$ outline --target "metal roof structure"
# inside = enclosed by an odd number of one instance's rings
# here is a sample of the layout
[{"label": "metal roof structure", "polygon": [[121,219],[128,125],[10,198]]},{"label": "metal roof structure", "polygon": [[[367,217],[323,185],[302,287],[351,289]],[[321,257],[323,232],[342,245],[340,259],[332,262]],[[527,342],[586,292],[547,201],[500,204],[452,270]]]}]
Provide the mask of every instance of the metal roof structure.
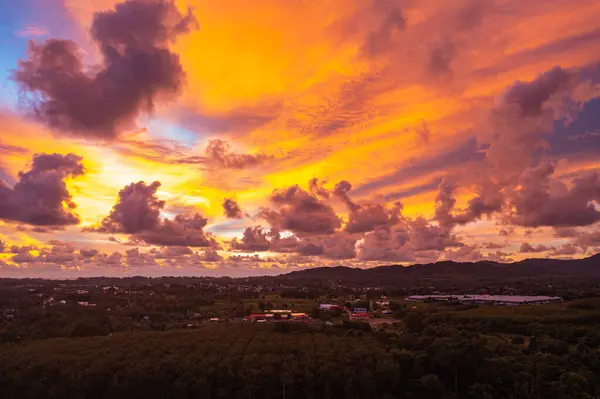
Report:
[{"label": "metal roof structure", "polygon": [[503,295],[414,295],[406,298],[408,300],[420,301],[433,300],[442,301],[457,300],[463,302],[504,303],[512,303],[517,304],[546,302],[562,300],[560,297],[540,296]]},{"label": "metal roof structure", "polygon": [[470,295],[459,299],[461,301],[467,302],[472,301],[486,301],[495,302],[518,303],[529,303],[544,302],[560,300],[562,299],[558,297],[540,296],[531,296],[509,295]]}]

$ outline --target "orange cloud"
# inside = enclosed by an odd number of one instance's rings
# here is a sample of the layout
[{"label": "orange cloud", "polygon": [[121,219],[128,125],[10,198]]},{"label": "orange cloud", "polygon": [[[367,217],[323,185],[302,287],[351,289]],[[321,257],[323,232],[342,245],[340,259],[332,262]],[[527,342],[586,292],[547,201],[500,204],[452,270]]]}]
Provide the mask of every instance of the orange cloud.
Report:
[{"label": "orange cloud", "polygon": [[[531,82],[538,74],[558,66],[585,79],[600,79],[592,74],[600,60],[600,34],[596,25],[600,6],[593,0],[522,1],[434,0],[414,1],[331,0],[311,2],[233,0],[217,1],[183,0],[174,2],[184,16],[190,7],[201,28],[178,36],[168,47],[177,56],[185,74],[181,96],[173,102],[156,106],[153,117],[176,125],[177,132],[162,130],[141,117],[133,121],[142,130],[126,131],[112,145],[86,140],[59,138],[40,126],[9,113],[0,115],[4,129],[0,136],[0,150],[5,177],[16,178],[19,171],[26,170],[35,152],[75,153],[83,156],[86,175],[66,182],[84,226],[94,224],[110,213],[119,191],[131,183],[161,181],[156,196],[165,201],[164,216],[197,211],[209,219],[207,227],[227,225],[222,206],[224,198],[235,198],[245,212],[255,216],[274,190],[297,184],[306,189],[311,178],[324,179],[329,190],[340,180],[349,180],[355,188],[349,194],[357,202],[403,202],[405,217],[434,217],[439,182],[447,175],[463,176],[455,197],[457,215],[477,193],[478,182],[493,179],[481,165],[490,144],[481,138],[491,129],[490,117],[506,89],[516,81]],[[569,160],[556,169],[556,175],[569,186],[572,176],[599,169],[593,157],[597,141],[587,127],[580,132],[581,144],[573,144],[567,153],[544,152],[544,160]],[[81,32],[88,32],[95,12],[111,9],[119,0],[87,2],[64,0],[64,6],[78,23]],[[499,232],[494,223],[505,223],[496,216],[492,221],[457,227],[457,231],[469,231],[468,245],[482,245]],[[550,230],[541,230],[527,242],[559,246]],[[101,52],[89,43],[78,43],[90,53],[84,58],[90,65],[99,64]],[[243,229],[256,221],[244,219],[225,235],[241,237]],[[231,146],[211,153],[209,141],[216,139]],[[516,230],[521,237],[510,243],[509,250],[517,253],[525,230]],[[345,222],[349,215],[342,205],[333,203],[334,210]],[[587,156],[578,156],[585,146]],[[28,34],[44,32],[27,29]]]}]

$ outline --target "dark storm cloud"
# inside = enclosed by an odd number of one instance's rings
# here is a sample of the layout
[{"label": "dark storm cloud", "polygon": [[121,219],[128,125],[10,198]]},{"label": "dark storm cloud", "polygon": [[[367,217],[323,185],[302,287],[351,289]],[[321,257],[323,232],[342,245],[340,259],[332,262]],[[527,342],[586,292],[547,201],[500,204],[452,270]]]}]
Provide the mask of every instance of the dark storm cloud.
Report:
[{"label": "dark storm cloud", "polygon": [[[567,71],[556,67],[527,82],[517,82],[507,89],[495,111],[503,120],[496,120],[496,135],[486,153],[486,159],[490,161],[492,177],[479,187],[488,191],[476,198],[489,202],[490,196],[502,199],[501,191],[506,193],[506,208],[510,213],[504,218],[511,223],[529,227],[550,226],[554,227],[587,226],[599,220],[600,214],[591,202],[597,201],[600,188],[597,171],[573,177],[570,187],[555,176],[555,165],[543,159],[540,153],[547,157],[556,156],[562,153],[581,151],[582,144],[568,144],[563,149],[547,150],[564,141],[565,131],[575,132],[585,130],[592,126],[596,118],[590,110],[595,105],[580,103],[595,95],[586,88],[589,82],[583,81],[576,71]],[[572,123],[564,124],[563,118],[574,119]],[[494,180],[500,184],[492,184]]]},{"label": "dark storm cloud", "polygon": [[342,232],[336,232],[332,234],[318,234],[304,235],[300,238],[295,235],[282,236],[277,229],[272,228],[268,231],[263,230],[261,226],[247,227],[241,240],[233,239],[230,244],[232,250],[247,252],[256,252],[269,251],[281,253],[292,253],[304,256],[319,256],[330,259],[351,259],[356,257],[356,253],[355,244],[358,239],[358,235],[353,235]]},{"label": "dark storm cloud", "polygon": [[25,247],[23,247],[18,250],[16,255],[11,258],[15,263],[33,263],[35,262],[41,264],[55,264],[59,265],[70,264],[81,259],[80,254],[75,253],[75,247],[71,245],[60,242],[56,243],[51,248],[43,248],[39,249],[39,255],[35,256],[29,252],[30,250]]},{"label": "dark storm cloud", "polygon": [[550,256],[569,256],[577,254],[580,250],[575,246],[569,243],[566,244],[563,244],[561,247],[557,248],[552,252],[551,251]]},{"label": "dark storm cloud", "polygon": [[461,215],[462,220],[458,220],[462,223],[464,223],[478,219],[485,215],[490,216],[494,213],[500,211],[504,205],[505,198],[503,194],[497,190],[495,186],[490,184],[485,184],[477,188],[479,192],[477,196],[469,200],[465,214]]},{"label": "dark storm cloud", "polygon": [[198,255],[198,260],[202,261],[211,262],[217,262],[223,259],[217,252],[216,250],[212,249],[207,249]]},{"label": "dark storm cloud", "polygon": [[444,229],[438,226],[432,224],[427,220],[423,218],[418,218],[408,222],[406,227],[408,231],[407,244],[416,251],[435,250],[441,251],[448,247],[459,247],[463,245],[456,237]]},{"label": "dark storm cloud", "polygon": [[228,218],[239,219],[243,217],[243,213],[240,207],[237,202],[232,199],[228,198],[226,198],[223,202],[223,207],[225,216]]},{"label": "dark storm cloud", "polygon": [[[259,229],[247,229],[241,242],[234,240],[234,247],[245,251],[257,244],[257,249],[277,252],[294,253],[304,256],[317,256],[330,259],[347,259],[403,261],[418,260],[434,260],[447,248],[464,246],[453,234],[450,228],[441,227],[424,218],[409,219],[401,215],[402,206],[399,202],[390,208],[378,204],[366,203],[358,204],[353,202],[349,196],[352,186],[348,181],[340,181],[331,192],[327,190],[314,178],[309,184],[312,195],[296,186],[284,190],[276,190],[271,197],[272,202],[279,209],[263,209],[259,216],[267,220],[273,228],[269,234]],[[348,208],[348,220],[345,227],[341,230],[341,220],[324,200],[336,198],[345,203]],[[292,231],[294,236],[281,238],[277,229]]]},{"label": "dark storm cloud", "polygon": [[11,260],[16,263],[29,263],[38,261],[38,257],[37,257],[33,255],[28,252],[24,252],[13,256]]},{"label": "dark storm cloud", "polygon": [[299,246],[302,242],[294,235],[282,236],[278,229],[271,228],[268,234],[271,241],[271,245],[270,250],[274,252],[287,253],[292,253],[297,251]]},{"label": "dark storm cloud", "polygon": [[600,246],[600,229],[596,229],[588,232],[582,233],[576,236],[572,242],[573,244],[584,248],[591,247],[596,247]]},{"label": "dark storm cloud", "polygon": [[356,258],[357,254],[356,247],[356,243],[358,239],[358,235],[348,234],[342,231],[332,235],[314,236],[303,238],[297,245],[294,252],[299,255],[304,256],[318,256],[323,258],[340,260],[345,259],[351,259]]},{"label": "dark storm cloud", "polygon": [[[133,248],[126,251],[125,263],[129,266],[138,267],[159,266],[155,259],[173,259],[173,257],[169,257],[165,252],[168,251],[160,251],[144,253],[140,252],[138,248]],[[170,247],[176,250],[179,247]]]},{"label": "dark storm cloud", "polygon": [[590,225],[600,220],[600,214],[593,202],[600,203],[600,174],[596,172],[589,172],[572,180],[570,188],[561,181],[552,177],[555,169],[554,164],[544,163],[523,173],[519,181],[519,188],[509,196],[509,201],[512,211],[509,220],[516,224],[531,227],[549,226],[556,227],[573,227]]},{"label": "dark storm cloud", "polygon": [[469,200],[466,208],[460,212],[453,212],[456,204],[455,192],[458,186],[447,179],[441,182],[438,191],[436,198],[435,218],[443,228],[451,230],[457,225],[463,225],[479,219],[484,215],[490,216],[495,212],[500,211],[504,203],[504,196],[496,190],[491,185],[482,185],[477,188],[480,192],[479,195]]},{"label": "dark storm cloud", "polygon": [[333,194],[345,203],[349,210],[348,221],[345,226],[344,231],[351,234],[358,233],[363,233],[371,231],[380,226],[390,226],[396,224],[399,220],[399,215],[403,205],[396,203],[392,209],[387,209],[383,204],[355,204],[350,198],[348,194],[352,187],[350,183],[346,181],[339,181],[333,190]]},{"label": "dark storm cloud", "polygon": [[165,207],[165,202],[160,200],[156,197],[156,191],[160,186],[160,182],[156,181],[149,185],[141,181],[137,183],[132,183],[124,188],[119,193],[119,199],[108,216],[104,218],[101,224],[100,231],[112,233],[120,232],[130,234],[138,233],[143,230],[151,230],[156,228],[160,223],[160,212]]},{"label": "dark storm cloud", "polygon": [[362,233],[371,231],[380,226],[385,226],[397,224],[399,215],[402,206],[398,203],[391,209],[387,209],[383,204],[369,204],[361,205],[358,209],[349,212],[348,222],[346,224],[344,230],[349,233]]},{"label": "dark storm cloud", "polygon": [[523,242],[520,247],[519,252],[524,253],[536,253],[548,251],[555,249],[552,247],[547,246],[543,245],[539,245],[535,247],[526,242]]},{"label": "dark storm cloud", "polygon": [[306,243],[298,246],[297,251],[298,254],[306,256],[314,256],[323,255],[324,251],[324,250],[323,246],[318,244],[312,243]]},{"label": "dark storm cloud", "polygon": [[379,228],[365,235],[363,240],[358,245],[358,258],[367,261],[414,261],[414,251],[404,247],[408,239],[408,231],[403,227],[395,229]]},{"label": "dark storm cloud", "polygon": [[16,245],[12,245],[10,248],[10,252],[14,253],[15,254],[27,252],[39,249],[34,245],[20,246]]},{"label": "dark storm cloud", "polygon": [[45,248],[41,250],[39,256],[37,257],[37,261],[46,263],[63,264],[75,261],[79,259],[79,255],[74,253],[75,247],[71,245],[63,245],[55,245],[50,248]]},{"label": "dark storm cloud", "polygon": [[315,196],[305,191],[296,184],[286,189],[274,191],[270,198],[271,203],[279,209],[274,210],[267,208],[263,208],[258,216],[268,221],[272,227],[282,230],[288,230],[300,235],[323,234],[332,234],[341,227],[341,219],[329,205]]},{"label": "dark storm cloud", "polygon": [[499,99],[489,116],[491,129],[488,133],[489,137],[479,137],[484,142],[490,143],[485,153],[487,164],[492,169],[488,172],[498,183],[497,192],[506,186],[513,185],[522,173],[534,164],[536,154],[548,147],[546,139],[552,134],[555,119],[570,100],[568,98],[572,90],[573,74],[558,67],[556,67],[539,75],[533,80],[526,82],[519,81],[510,86]]},{"label": "dark storm cloud", "polygon": [[[579,99],[586,90],[586,82],[582,82],[575,72],[555,67],[526,82],[518,81],[506,89],[491,112],[489,120],[491,131],[479,137],[482,147],[486,145],[485,158],[476,170],[461,170],[461,176],[448,176],[440,185],[436,201],[436,219],[444,229],[452,230],[456,225],[465,224],[499,212],[505,222],[527,227],[560,226],[586,226],[599,220],[600,214],[591,202],[598,199],[598,172],[590,172],[584,176],[576,175],[569,186],[554,176],[555,166],[540,155],[547,151],[548,141],[557,125],[555,119],[577,117],[584,108]],[[464,184],[476,195],[468,201],[465,209],[455,209],[456,202],[455,193],[460,184]]]},{"label": "dark storm cloud", "polygon": [[197,213],[193,215],[178,215],[173,219],[162,219],[160,214],[166,203],[158,199],[156,192],[160,186],[160,182],[156,181],[148,185],[144,182],[133,183],[127,186],[119,192],[119,197],[110,214],[101,221],[100,225],[89,230],[102,232],[130,234],[132,242],[142,241],[148,244],[170,246],[185,246],[200,247],[217,246],[216,242],[213,236],[203,230],[208,223],[207,219]]},{"label": "dark storm cloud", "polygon": [[457,218],[451,214],[456,202],[455,195],[456,185],[445,179],[440,185],[438,193],[436,197],[435,218],[443,228],[450,229],[454,227],[458,222]]},{"label": "dark storm cloud", "polygon": [[173,220],[167,219],[163,219],[159,225],[153,229],[141,231],[135,234],[135,238],[141,239],[147,243],[155,245],[174,246],[207,247],[217,247],[216,241],[211,234],[202,230],[206,226],[207,220],[199,214],[193,215],[177,215]]},{"label": "dark storm cloud", "polygon": [[186,16],[180,14],[173,0],[128,0],[115,6],[114,10],[98,12],[94,16],[91,29],[91,36],[98,46],[103,57],[102,64],[89,73],[84,66],[79,47],[70,40],[49,39],[39,44],[30,41],[26,59],[19,62],[14,78],[26,92],[31,94],[31,106],[36,115],[54,129],[70,134],[97,138],[114,139],[121,129],[132,127],[139,113],[152,113],[156,99],[176,95],[183,86],[185,76],[178,56],[169,51],[168,44],[179,36],[199,26],[191,13]]},{"label": "dark storm cloud", "polygon": [[446,229],[433,224],[423,218],[411,219],[401,219],[400,223],[392,227],[378,227],[373,231],[366,234],[358,246],[358,259],[365,260],[395,261],[402,262],[416,261],[423,259],[434,261],[438,258],[441,252],[447,248],[464,246],[459,240]]},{"label": "dark storm cloud", "polygon": [[555,227],[554,230],[554,236],[560,238],[567,238],[576,237],[582,233],[577,228],[573,227]]},{"label": "dark storm cloud", "polygon": [[482,261],[505,262],[509,262],[513,259],[510,259],[509,254],[501,251],[491,252],[485,255],[478,250],[474,247],[470,246],[464,246],[454,251],[445,251],[443,255],[442,259],[446,260],[450,260],[458,262],[475,262]]},{"label": "dark storm cloud", "polygon": [[[357,238],[351,235],[341,233],[321,238],[321,244],[323,251],[322,256],[329,259],[352,259],[357,256],[356,245]],[[306,253],[306,247],[304,249]]]},{"label": "dark storm cloud", "polygon": [[505,92],[502,98],[504,105],[512,105],[516,106],[522,116],[535,116],[540,114],[543,106],[554,94],[567,87],[572,77],[568,72],[559,67],[554,68],[541,74],[534,80],[530,82],[525,82],[517,81]]},{"label": "dark storm cloud", "polygon": [[[393,213],[394,217],[389,219],[389,224],[380,224],[364,235],[358,246],[358,259],[365,260],[396,261],[400,262],[419,261],[435,261],[440,255],[442,251],[452,247],[462,247],[463,245],[452,233],[452,229],[456,223],[453,219],[447,223],[438,221],[438,225],[422,217],[412,219],[402,216],[401,212],[402,208],[401,204],[397,204]],[[453,200],[449,200],[448,205],[450,211],[454,205]]]},{"label": "dark storm cloud", "polygon": [[17,182],[11,187],[0,181],[0,218],[40,226],[63,225],[72,225],[80,223],[80,219],[74,212],[76,205],[72,200],[65,183],[66,178],[84,175],[84,170],[81,157],[73,154],[62,155],[58,154],[35,154],[33,160],[30,171],[19,173]]},{"label": "dark storm cloud", "polygon": [[97,256],[99,253],[99,251],[95,249],[81,249],[79,252],[82,257],[87,258],[91,258]]},{"label": "dark storm cloud", "polygon": [[254,227],[249,227],[244,230],[243,236],[241,240],[233,239],[231,243],[231,248],[234,250],[238,250],[250,252],[267,251],[271,247],[271,242],[268,238],[268,233],[258,226]]}]

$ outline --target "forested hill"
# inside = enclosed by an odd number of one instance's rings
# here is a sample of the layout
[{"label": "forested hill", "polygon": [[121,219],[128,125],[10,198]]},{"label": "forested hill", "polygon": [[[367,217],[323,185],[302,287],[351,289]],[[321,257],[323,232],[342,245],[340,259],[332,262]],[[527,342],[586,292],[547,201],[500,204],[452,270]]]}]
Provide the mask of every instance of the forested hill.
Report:
[{"label": "forested hill", "polygon": [[573,260],[547,259],[529,259],[512,263],[500,263],[488,261],[472,262],[460,262],[446,261],[428,264],[420,264],[409,266],[394,265],[390,266],[382,266],[366,269],[343,267],[323,267],[296,271],[279,276],[278,279],[291,281],[306,280],[316,281],[321,280],[380,285],[388,283],[406,282],[421,279],[472,279],[501,281],[506,280],[537,279],[593,279],[600,278],[600,253],[588,258]]}]

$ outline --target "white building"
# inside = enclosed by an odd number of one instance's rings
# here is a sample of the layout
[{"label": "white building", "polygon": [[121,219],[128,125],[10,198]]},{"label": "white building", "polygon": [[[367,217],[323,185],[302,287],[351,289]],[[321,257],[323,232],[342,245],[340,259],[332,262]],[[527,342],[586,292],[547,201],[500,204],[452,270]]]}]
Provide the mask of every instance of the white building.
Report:
[{"label": "white building", "polygon": [[319,308],[325,310],[331,310],[333,308],[337,308],[338,306],[339,305],[330,304],[326,304],[324,303],[319,305]]},{"label": "white building", "polygon": [[462,303],[485,304],[502,305],[509,305],[507,306],[525,304],[540,304],[554,302],[563,300],[559,297],[539,296],[500,295],[414,295],[406,298],[406,300],[413,301],[459,301]]},{"label": "white building", "polygon": [[408,297],[407,296],[406,300],[413,301],[418,301],[422,302],[427,301],[454,301],[459,299],[459,296],[453,295],[413,295]]},{"label": "white building", "polygon": [[508,295],[475,295],[473,296],[468,296],[459,299],[463,303],[489,304],[502,305],[510,305],[508,306],[524,304],[543,304],[552,302],[561,301],[562,299],[558,297],[540,296],[530,296]]}]

